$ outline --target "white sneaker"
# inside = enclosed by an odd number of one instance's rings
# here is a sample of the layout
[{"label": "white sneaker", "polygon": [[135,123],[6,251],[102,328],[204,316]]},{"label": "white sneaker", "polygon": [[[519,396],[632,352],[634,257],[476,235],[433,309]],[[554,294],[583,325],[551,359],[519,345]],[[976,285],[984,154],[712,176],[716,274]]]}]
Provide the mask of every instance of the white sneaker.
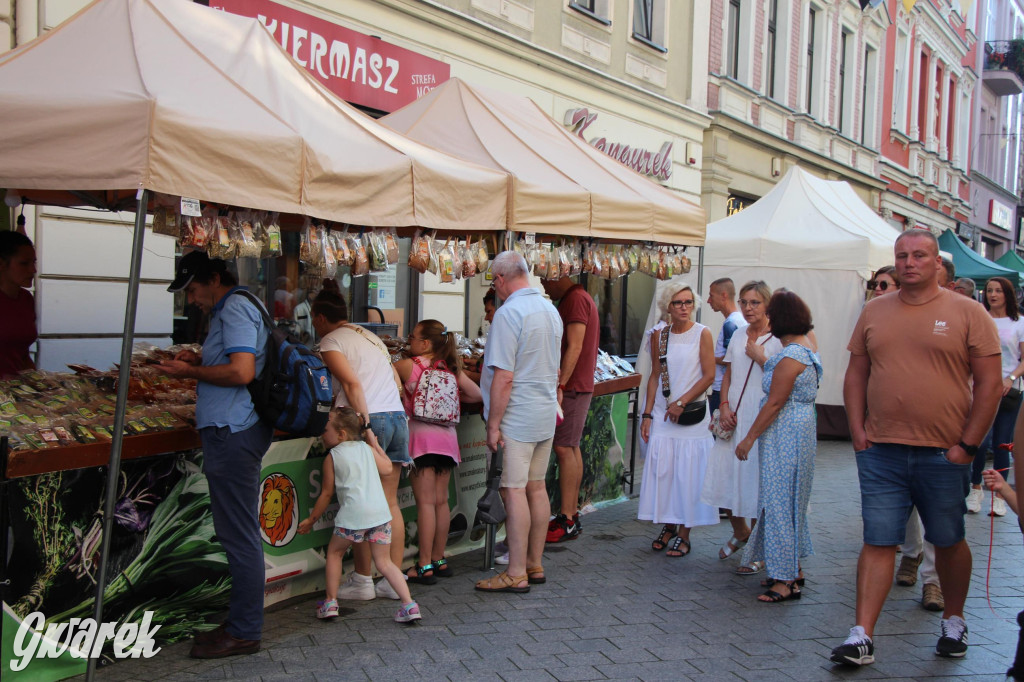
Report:
[{"label": "white sneaker", "polygon": [[375,585],[374,590],[377,597],[378,597],[396,600],[400,600],[400,597],[390,584],[387,579],[381,579]]},{"label": "white sneaker", "polygon": [[375,594],[372,580],[370,576],[364,576],[353,571],[349,574],[347,579],[339,588],[337,594],[337,598],[341,600],[371,600],[375,598]]},{"label": "white sneaker", "polygon": [[495,557],[494,562],[500,565],[509,565],[509,553],[505,551],[505,553]]},{"label": "white sneaker", "polygon": [[994,499],[991,515],[998,517],[1002,517],[1006,515],[1007,511],[1007,506],[1005,501],[1000,497],[996,496]]},{"label": "white sneaker", "polygon": [[981,489],[972,488],[966,500],[967,509],[968,513],[976,513],[980,512],[984,494]]}]

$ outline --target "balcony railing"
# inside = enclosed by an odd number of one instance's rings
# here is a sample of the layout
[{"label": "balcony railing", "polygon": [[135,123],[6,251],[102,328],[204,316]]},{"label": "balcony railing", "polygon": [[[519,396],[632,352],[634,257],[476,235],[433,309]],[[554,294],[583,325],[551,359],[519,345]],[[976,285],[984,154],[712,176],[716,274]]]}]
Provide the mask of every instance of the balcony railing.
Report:
[{"label": "balcony railing", "polygon": [[1010,96],[1020,94],[1024,88],[1024,38],[1002,41],[989,41],[985,43],[985,57],[983,79],[986,85],[996,94],[1002,96]]}]

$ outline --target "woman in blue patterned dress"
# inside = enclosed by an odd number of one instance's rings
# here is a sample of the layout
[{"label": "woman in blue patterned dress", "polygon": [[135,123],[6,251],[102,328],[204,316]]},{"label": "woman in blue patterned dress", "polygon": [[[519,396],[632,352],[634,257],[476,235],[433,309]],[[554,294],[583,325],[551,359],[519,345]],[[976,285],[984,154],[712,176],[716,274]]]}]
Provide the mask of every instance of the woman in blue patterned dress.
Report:
[{"label": "woman in blue patterned dress", "polygon": [[758,597],[759,601],[771,603],[800,598],[803,578],[800,574],[800,558],[813,553],[806,515],[812,485],[816,447],[816,424],[815,399],[822,372],[820,360],[808,335],[812,327],[810,310],[795,293],[781,290],[772,295],[767,311],[773,332],[783,344],[783,350],[769,359],[763,367],[762,386],[766,394],[759,413],[744,439],[737,444],[735,454],[744,461],[756,440],[760,452],[759,511],[757,522],[743,559],[745,564],[755,561],[765,561],[768,580],[762,583],[770,589]]}]

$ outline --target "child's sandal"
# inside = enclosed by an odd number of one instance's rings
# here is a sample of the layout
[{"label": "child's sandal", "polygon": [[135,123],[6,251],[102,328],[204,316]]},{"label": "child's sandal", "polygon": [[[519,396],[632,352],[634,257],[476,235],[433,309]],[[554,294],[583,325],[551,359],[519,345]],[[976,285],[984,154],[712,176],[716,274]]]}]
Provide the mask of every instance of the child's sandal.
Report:
[{"label": "child's sandal", "polygon": [[[437,583],[437,577],[433,574],[434,570],[434,566],[431,562],[424,566],[420,566],[417,561],[414,568],[415,568],[416,575],[410,575],[407,573],[408,582],[413,583],[431,585]],[[429,572],[432,575],[424,575]]]},{"label": "child's sandal", "polygon": [[442,558],[432,562],[434,567],[434,575],[447,578],[454,575],[454,570],[451,568],[446,559]]}]

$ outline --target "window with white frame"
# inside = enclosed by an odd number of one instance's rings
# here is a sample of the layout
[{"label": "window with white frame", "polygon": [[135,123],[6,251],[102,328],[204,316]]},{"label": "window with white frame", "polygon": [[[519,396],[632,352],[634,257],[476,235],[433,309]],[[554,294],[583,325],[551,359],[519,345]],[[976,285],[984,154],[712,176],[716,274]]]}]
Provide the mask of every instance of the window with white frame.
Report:
[{"label": "window with white frame", "polygon": [[911,67],[909,60],[909,36],[903,30],[898,30],[896,42],[892,99],[893,103],[893,111],[892,126],[905,134],[907,133],[908,104],[910,87]]},{"label": "window with white frame", "polygon": [[666,0],[633,0],[632,37],[662,51],[665,51]]},{"label": "window with white frame", "polygon": [[838,58],[838,81],[836,91],[837,98],[836,107],[836,126],[843,135],[853,139],[854,121],[854,99],[856,76],[856,37],[845,28],[841,31]]},{"label": "window with white frame", "polygon": [[741,0],[729,0],[726,27],[726,75],[734,79],[738,79],[739,75],[740,49],[741,11]]},{"label": "window with white frame", "polygon": [[812,113],[819,98],[819,94],[814,86],[815,72],[815,53],[817,34],[820,29],[817,25],[819,11],[811,5],[808,10],[805,34],[805,97],[804,106],[807,113]]},{"label": "window with white frame", "polygon": [[792,0],[768,0],[768,14],[767,29],[765,33],[765,59],[764,94],[778,102],[788,104],[787,92],[790,85],[789,70],[790,47],[795,37],[793,22],[790,21],[791,15]]},{"label": "window with white frame", "polygon": [[874,149],[878,148],[877,135],[878,85],[878,50],[870,45],[866,45],[864,52],[862,92],[862,110],[859,141],[862,145]]}]

